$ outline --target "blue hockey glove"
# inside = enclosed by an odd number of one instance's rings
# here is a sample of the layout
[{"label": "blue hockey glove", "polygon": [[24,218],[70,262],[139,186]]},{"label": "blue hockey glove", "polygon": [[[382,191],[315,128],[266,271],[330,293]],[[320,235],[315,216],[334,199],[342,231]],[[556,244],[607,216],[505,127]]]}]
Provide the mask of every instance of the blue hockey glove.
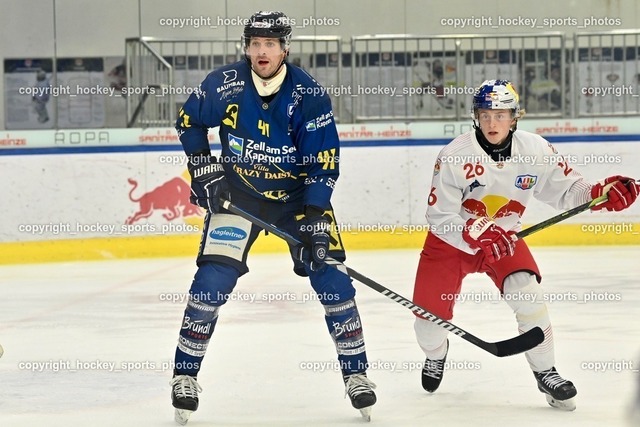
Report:
[{"label": "blue hockey glove", "polygon": [[217,213],[220,209],[219,197],[228,192],[228,186],[222,164],[213,156],[208,153],[201,153],[189,157],[188,165],[188,169],[191,176],[191,191],[190,202],[207,210],[212,213]]},{"label": "blue hockey glove", "polygon": [[324,262],[329,249],[330,239],[330,224],[327,218],[323,216],[324,210],[313,206],[305,206],[305,216],[300,220],[299,227],[300,234],[305,245],[296,248],[296,257],[300,260],[307,263],[312,271],[317,271],[324,267]]}]

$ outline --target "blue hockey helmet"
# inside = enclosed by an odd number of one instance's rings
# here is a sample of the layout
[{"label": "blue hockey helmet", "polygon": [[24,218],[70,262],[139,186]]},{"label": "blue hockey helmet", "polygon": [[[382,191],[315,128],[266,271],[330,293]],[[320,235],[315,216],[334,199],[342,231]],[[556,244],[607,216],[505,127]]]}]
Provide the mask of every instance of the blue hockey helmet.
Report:
[{"label": "blue hockey helmet", "polygon": [[472,118],[476,118],[477,111],[480,109],[508,109],[512,111],[512,117],[517,120],[521,115],[521,110],[519,102],[519,95],[512,83],[506,80],[485,80],[476,90],[473,97]]}]

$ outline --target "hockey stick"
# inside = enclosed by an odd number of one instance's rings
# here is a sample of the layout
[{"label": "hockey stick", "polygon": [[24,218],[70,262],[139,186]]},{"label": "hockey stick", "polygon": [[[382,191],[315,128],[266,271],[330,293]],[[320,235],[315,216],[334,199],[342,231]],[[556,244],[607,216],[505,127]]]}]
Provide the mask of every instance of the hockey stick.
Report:
[{"label": "hockey stick", "polygon": [[[536,327],[514,338],[494,343],[484,341],[464,330],[417,305],[408,299],[394,292],[382,285],[352,269],[344,264],[328,256],[324,263],[346,274],[410,310],[423,318],[439,325],[469,342],[498,357],[509,356],[530,350],[539,344],[544,340],[544,334],[540,327]],[[289,244],[294,246],[304,244],[293,236],[239,208],[227,200],[220,199],[223,208],[247,220],[284,240]]]},{"label": "hockey stick", "polygon": [[517,238],[521,239],[529,235],[553,225],[587,210],[607,200],[608,198],[606,194],[590,201],[548,219],[530,227],[515,234]]},{"label": "hockey stick", "polygon": [[[519,239],[523,238],[531,234],[546,228],[589,209],[608,200],[608,195],[605,194],[590,201],[548,219],[528,228],[517,233],[516,236]],[[640,180],[635,180],[631,179],[630,181],[635,183],[636,185],[640,185]]]}]

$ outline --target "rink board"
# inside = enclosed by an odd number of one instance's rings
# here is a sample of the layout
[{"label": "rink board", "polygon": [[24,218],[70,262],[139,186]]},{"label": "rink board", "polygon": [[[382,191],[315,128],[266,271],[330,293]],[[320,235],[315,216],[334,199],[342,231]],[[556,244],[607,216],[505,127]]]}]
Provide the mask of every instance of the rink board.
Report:
[{"label": "rink board", "polygon": [[[1,243],[0,248],[0,264],[55,262],[54,261],[147,258],[196,255],[200,235],[191,235],[174,235],[135,237],[75,239]],[[583,231],[584,224],[561,224],[539,232],[526,238],[526,242],[531,246],[553,246],[580,245],[638,245],[638,234],[608,232],[596,234]],[[413,247],[418,255],[427,235],[415,233],[391,236],[383,232],[366,232],[357,234],[347,233],[343,234],[343,242],[347,250],[409,249]],[[260,237],[252,248],[252,253],[288,252],[286,244],[275,236],[269,235]],[[634,230],[640,230],[640,224],[631,224]]]},{"label": "rink board", "polygon": [[[188,203],[189,183],[184,156],[172,129],[117,129],[113,130],[8,132],[0,143],[0,177],[3,183],[5,204],[0,242],[0,263],[57,261],[79,259],[113,259],[139,257],[194,255],[197,251],[203,214]],[[438,153],[453,135],[468,129],[468,123],[381,124],[339,126],[343,145],[339,161],[341,173],[333,198],[338,224],[347,249],[421,248],[428,229],[424,215],[435,161]],[[640,162],[640,136],[630,132],[636,127],[632,119],[601,119],[597,121],[576,120],[560,124],[550,121],[523,121],[521,128],[544,133],[560,153],[567,156],[571,164],[591,182],[613,174],[637,176]],[[584,213],[526,239],[532,245],[607,245],[640,244],[640,203],[621,213]],[[528,207],[522,220],[526,227],[558,214],[557,210],[534,200]],[[255,252],[286,251],[286,247],[273,236],[259,238]],[[210,132],[213,148],[218,147],[215,132]]]}]

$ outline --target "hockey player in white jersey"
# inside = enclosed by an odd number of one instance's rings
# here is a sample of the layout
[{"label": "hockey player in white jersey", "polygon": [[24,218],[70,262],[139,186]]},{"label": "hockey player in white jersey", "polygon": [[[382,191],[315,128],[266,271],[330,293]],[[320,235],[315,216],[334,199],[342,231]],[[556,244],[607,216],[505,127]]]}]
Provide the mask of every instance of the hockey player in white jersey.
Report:
[{"label": "hockey player in white jersey", "polygon": [[[459,136],[441,150],[435,165],[426,214],[430,230],[421,253],[414,289],[414,302],[446,320],[452,319],[455,300],[460,291],[462,280],[467,274],[481,272],[489,276],[514,312],[520,332],[524,332],[538,326],[545,332],[544,342],[524,354],[540,389],[551,406],[566,410],[574,410],[577,391],[573,383],[560,376],[555,367],[553,333],[541,286],[541,274],[525,242],[514,237],[521,227],[521,219],[529,202],[535,198],[557,209],[568,210],[604,194],[608,194],[608,200],[596,206],[592,210],[620,211],[630,206],[637,198],[640,188],[632,177],[612,176],[594,185],[587,182],[548,141],[536,134],[516,129],[521,113],[518,93],[510,82],[502,80],[487,80],[476,90],[473,100],[473,130]],[[448,349],[447,330],[417,316],[415,323],[416,339],[426,355],[421,384],[426,391],[433,392],[438,388],[442,379]]]}]

